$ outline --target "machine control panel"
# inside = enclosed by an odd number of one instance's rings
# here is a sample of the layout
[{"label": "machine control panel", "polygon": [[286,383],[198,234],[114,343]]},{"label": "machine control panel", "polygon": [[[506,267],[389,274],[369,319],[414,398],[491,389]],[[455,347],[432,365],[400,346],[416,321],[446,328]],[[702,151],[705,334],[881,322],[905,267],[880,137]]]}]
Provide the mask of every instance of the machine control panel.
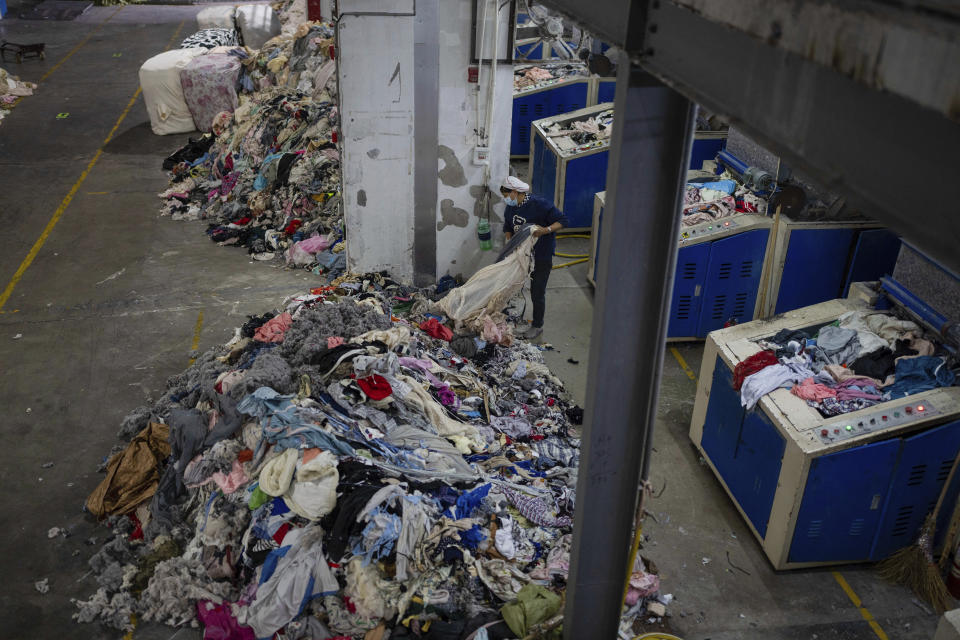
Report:
[{"label": "machine control panel", "polygon": [[709,222],[690,226],[683,229],[679,237],[679,241],[681,246],[685,243],[694,241],[704,237],[718,234],[737,227],[740,225],[734,216],[730,218],[724,218]]},{"label": "machine control panel", "polygon": [[928,402],[917,402],[906,405],[899,405],[885,408],[881,405],[877,405],[872,412],[843,420],[841,416],[832,420],[816,430],[817,435],[824,444],[832,444],[873,432],[884,430],[890,427],[900,426],[916,422],[941,413],[934,405]]}]

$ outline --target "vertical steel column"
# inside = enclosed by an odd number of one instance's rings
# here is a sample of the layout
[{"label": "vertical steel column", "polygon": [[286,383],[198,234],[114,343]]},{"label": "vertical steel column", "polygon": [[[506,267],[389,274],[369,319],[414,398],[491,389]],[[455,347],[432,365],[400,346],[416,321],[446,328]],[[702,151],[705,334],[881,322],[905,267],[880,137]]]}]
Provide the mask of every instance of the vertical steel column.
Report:
[{"label": "vertical steel column", "polygon": [[677,251],[683,188],[691,148],[696,107],[685,98],[620,55],[603,227],[592,330],[586,409],[578,480],[574,534],[564,620],[564,638],[610,640],[617,637],[639,481],[647,475]]},{"label": "vertical steel column", "polygon": [[422,287],[436,282],[436,270],[438,178],[437,164],[439,139],[439,0],[419,0],[415,3],[414,34],[414,226],[413,259],[414,284]]}]

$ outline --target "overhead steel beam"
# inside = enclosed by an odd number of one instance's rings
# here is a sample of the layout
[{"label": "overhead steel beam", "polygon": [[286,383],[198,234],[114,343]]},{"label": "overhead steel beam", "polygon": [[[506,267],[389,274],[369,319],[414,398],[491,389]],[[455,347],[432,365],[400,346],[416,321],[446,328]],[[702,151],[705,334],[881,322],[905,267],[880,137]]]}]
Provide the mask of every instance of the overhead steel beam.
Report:
[{"label": "overhead steel beam", "polygon": [[[765,40],[707,18],[667,0],[597,0],[612,13],[603,17],[594,2],[587,6],[572,0],[543,0],[543,4],[566,13],[586,28],[593,26],[614,37],[611,41],[635,53],[634,61],[689,98],[724,117],[827,190],[847,196],[850,203],[883,222],[954,270],[960,270],[960,232],[952,186],[956,179],[960,141],[960,123],[910,100],[869,86],[832,68],[777,46],[775,41]],[[627,18],[644,14],[646,22],[632,23]],[[959,60],[944,72],[955,74]],[[955,101],[960,111],[960,95]]]},{"label": "overhead steel beam", "polygon": [[593,318],[585,422],[582,436],[573,543],[564,622],[565,639],[616,639],[638,490],[648,468],[677,252],[683,189],[693,136],[695,106],[684,97],[621,57],[615,102],[616,122],[612,135],[600,255]]},{"label": "overhead steel beam", "polygon": [[960,223],[957,219],[954,189],[957,175],[960,126],[944,116],[899,97],[871,89],[824,66],[779,49],[736,30],[721,26],[666,1],[650,12],[649,21],[658,27],[647,39],[641,65],[688,97],[720,114],[828,190],[845,194],[867,214],[886,223],[932,256],[955,269],[960,269]]}]

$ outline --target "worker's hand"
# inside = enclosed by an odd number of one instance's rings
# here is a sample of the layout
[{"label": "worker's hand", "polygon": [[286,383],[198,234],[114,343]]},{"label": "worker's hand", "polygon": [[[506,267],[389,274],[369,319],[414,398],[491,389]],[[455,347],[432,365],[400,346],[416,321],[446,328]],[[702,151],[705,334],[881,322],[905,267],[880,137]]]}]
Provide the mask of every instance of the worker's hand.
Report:
[{"label": "worker's hand", "polygon": [[538,226],[533,229],[532,234],[533,236],[538,238],[544,235],[547,235],[551,231],[547,228]]}]

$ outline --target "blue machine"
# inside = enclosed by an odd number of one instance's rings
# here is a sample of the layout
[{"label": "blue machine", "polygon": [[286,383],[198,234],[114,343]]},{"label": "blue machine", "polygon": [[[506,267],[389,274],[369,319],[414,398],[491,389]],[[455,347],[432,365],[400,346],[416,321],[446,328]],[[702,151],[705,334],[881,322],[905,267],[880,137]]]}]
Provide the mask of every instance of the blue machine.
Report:
[{"label": "blue machine", "polygon": [[766,317],[846,295],[851,282],[878,280],[882,276],[892,273],[900,245],[900,239],[894,232],[880,227],[874,221],[835,221],[801,222],[782,216],[775,231],[776,243],[767,301],[762,312]]},{"label": "blue machine", "polygon": [[592,94],[592,104],[596,104],[610,102],[614,102],[616,87],[616,78],[608,78],[595,76],[594,81],[595,85]]},{"label": "blue machine", "polygon": [[728,325],[749,321],[755,318],[756,305],[770,233],[770,220],[764,216],[742,215],[686,228],[681,235],[669,320],[668,339],[703,338],[710,332]]},{"label": "blue machine", "polygon": [[[757,317],[758,295],[763,278],[763,270],[768,249],[772,221],[764,215],[742,214],[684,228],[678,240],[679,248],[669,317],[668,340],[703,339],[710,332],[726,325],[747,322]],[[596,194],[593,218],[591,263],[586,277],[596,287],[596,273],[599,267],[599,245],[606,192]]]},{"label": "blue machine", "polygon": [[[746,412],[732,383],[735,366],[763,348],[756,343],[784,329],[802,329],[811,333],[851,311],[869,308],[860,295],[857,299],[836,299],[789,312],[775,319],[753,322],[711,333],[706,343],[689,435],[749,525],[775,570],[878,560],[911,543],[940,494],[960,446],[960,387],[939,388],[879,404],[860,411],[827,418],[784,388],[764,396],[754,410]],[[896,279],[887,279],[881,300],[936,332],[911,306],[918,296]],[[953,505],[960,490],[960,475],[946,491],[945,505]],[[940,512],[940,534],[950,516],[950,507]],[[954,349],[956,337],[948,334],[941,344]],[[955,300],[960,281],[954,280],[953,290],[943,292]],[[928,316],[938,322],[944,316]]]},{"label": "blue machine", "polygon": [[591,231],[591,247],[590,258],[588,266],[587,279],[590,284],[596,287],[596,278],[599,261],[599,252],[598,248],[602,231],[603,215],[606,197],[605,191],[595,194],[593,220]]},{"label": "blue machine", "polygon": [[514,94],[513,101],[512,124],[510,153],[512,157],[526,157],[531,151],[531,126],[533,121],[570,112],[588,106],[591,87],[591,78],[583,76],[567,78],[528,88]]},{"label": "blue machine", "polygon": [[515,45],[515,58],[526,60],[544,60],[544,43],[542,39],[538,38],[532,38],[517,41]]},{"label": "blue machine", "polygon": [[552,200],[568,217],[571,229],[589,229],[592,224],[595,194],[605,189],[609,142],[593,143],[565,149],[558,146],[558,138],[547,137],[543,127],[551,123],[559,123],[565,127],[575,121],[591,118],[611,109],[612,105],[604,104],[567,113],[559,117],[535,121],[532,127],[534,139],[531,151],[530,164],[531,185],[533,192]]}]

